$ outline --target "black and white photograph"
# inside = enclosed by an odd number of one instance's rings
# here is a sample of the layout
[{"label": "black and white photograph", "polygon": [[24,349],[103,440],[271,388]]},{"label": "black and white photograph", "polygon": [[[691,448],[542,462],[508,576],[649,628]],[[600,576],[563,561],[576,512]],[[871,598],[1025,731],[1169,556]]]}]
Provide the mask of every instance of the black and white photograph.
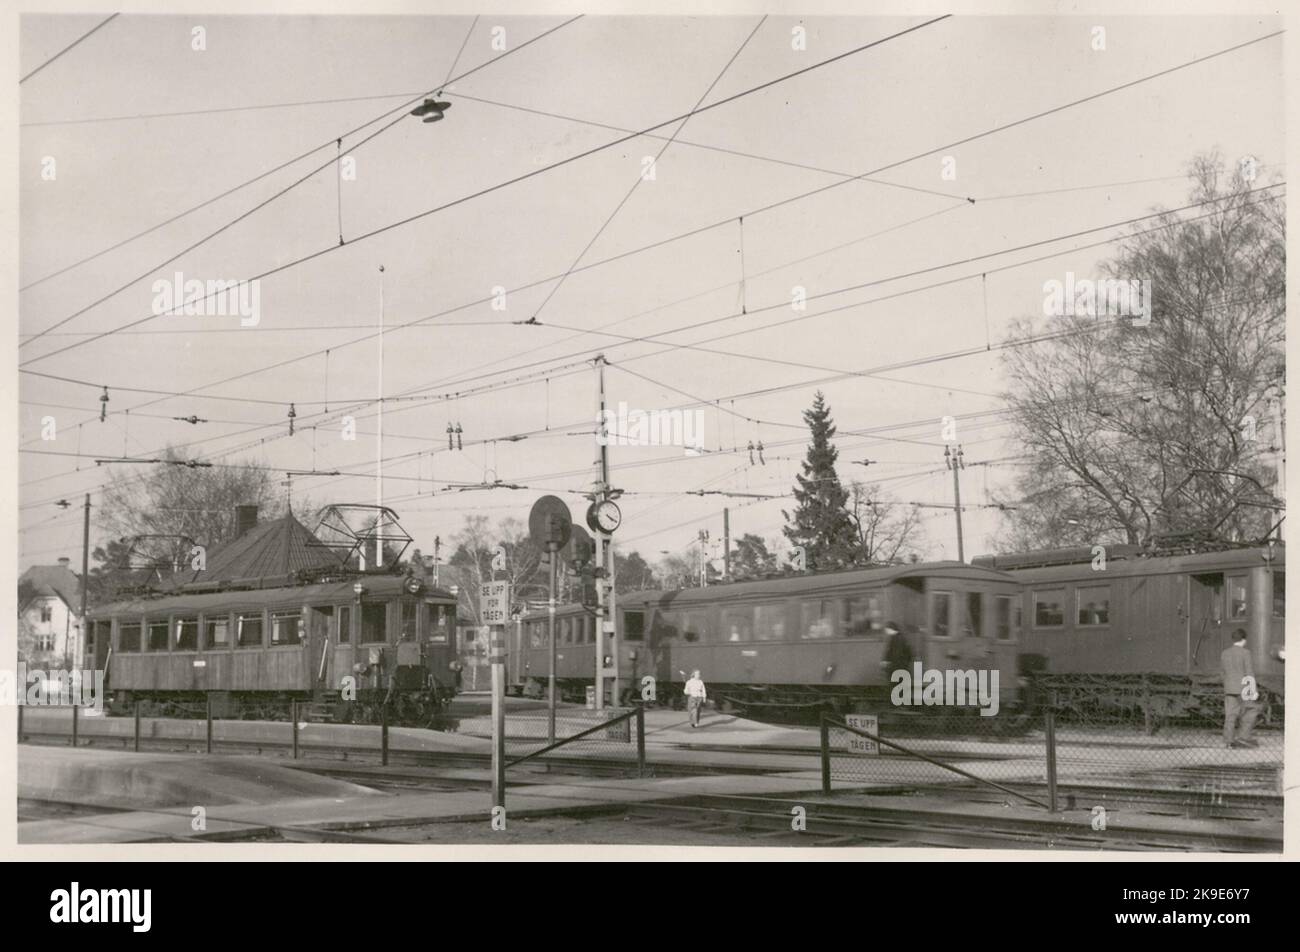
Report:
[{"label": "black and white photograph", "polygon": [[[1287,855],[1286,708],[1286,18],[1281,8],[869,8],[549,8],[328,7],[35,8],[15,12],[12,328],[14,634],[0,667],[18,855],[106,847],[98,858],[275,859],[384,847],[381,857],[682,858],[822,859],[1277,858]],[[49,914],[78,916],[77,883]]]}]

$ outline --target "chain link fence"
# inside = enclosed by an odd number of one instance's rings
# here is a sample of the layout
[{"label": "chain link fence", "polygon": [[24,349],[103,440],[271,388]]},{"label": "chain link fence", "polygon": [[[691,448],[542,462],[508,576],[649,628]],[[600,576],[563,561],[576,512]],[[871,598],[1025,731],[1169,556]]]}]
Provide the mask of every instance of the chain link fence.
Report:
[{"label": "chain link fence", "polygon": [[1257,728],[1246,744],[1228,745],[1223,729],[1202,723],[1163,723],[1152,729],[1150,720],[1138,715],[1062,712],[1044,706],[1034,713],[1004,712],[982,717],[975,709],[939,709],[824,718],[822,728],[823,786],[829,791],[832,782],[911,791],[977,784],[1000,787],[1038,803],[1081,795],[1126,799],[1143,799],[1172,804],[1188,815],[1235,804],[1271,815],[1281,812],[1284,736],[1280,726]]}]

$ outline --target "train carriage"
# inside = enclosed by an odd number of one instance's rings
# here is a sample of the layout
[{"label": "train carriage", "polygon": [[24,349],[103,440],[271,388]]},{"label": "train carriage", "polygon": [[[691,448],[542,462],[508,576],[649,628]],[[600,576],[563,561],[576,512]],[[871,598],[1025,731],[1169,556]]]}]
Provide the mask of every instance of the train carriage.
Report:
[{"label": "train carriage", "polygon": [[[1012,704],[1017,694],[1016,665],[1020,632],[1020,585],[1005,573],[952,561],[791,576],[668,592],[641,592],[618,596],[615,643],[624,690],[637,686],[649,674],[665,698],[677,698],[690,671],[700,669],[714,697],[733,709],[879,709],[888,704],[892,674],[883,664],[886,648],[885,623],[891,619],[903,627],[913,658],[926,669],[998,671],[1001,704]],[[591,612],[578,605],[557,610],[557,680],[567,696],[577,699],[594,680],[595,646]],[[522,641],[526,647],[517,683],[536,691],[544,686],[549,668],[546,613],[525,616]]]},{"label": "train carriage", "polygon": [[1285,546],[1276,543],[1207,551],[1160,554],[1134,546],[1054,550],[977,558],[974,563],[1008,572],[1023,584],[1022,604],[1025,619],[1022,666],[1041,688],[1053,692],[1060,707],[1081,713],[1139,711],[1154,725],[1159,718],[1194,716],[1212,720],[1222,716],[1223,695],[1220,656],[1237,628],[1246,630],[1265,713],[1275,720],[1284,698],[1285,625]]}]

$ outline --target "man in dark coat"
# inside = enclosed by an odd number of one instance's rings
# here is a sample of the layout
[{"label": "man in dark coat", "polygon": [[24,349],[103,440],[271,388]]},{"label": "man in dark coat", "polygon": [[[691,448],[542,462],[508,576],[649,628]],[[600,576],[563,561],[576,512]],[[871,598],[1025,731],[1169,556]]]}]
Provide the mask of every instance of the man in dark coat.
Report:
[{"label": "man in dark coat", "polygon": [[1237,628],[1232,634],[1232,645],[1222,652],[1221,661],[1224,679],[1225,710],[1224,733],[1225,745],[1230,748],[1257,747],[1258,743],[1251,739],[1253,728],[1260,711],[1251,655],[1246,647],[1247,635],[1244,629]]},{"label": "man in dark coat", "polygon": [[887,676],[898,670],[908,671],[910,676],[913,656],[907,637],[898,625],[891,621],[886,623],[884,630],[888,639],[882,667],[886,668]]}]

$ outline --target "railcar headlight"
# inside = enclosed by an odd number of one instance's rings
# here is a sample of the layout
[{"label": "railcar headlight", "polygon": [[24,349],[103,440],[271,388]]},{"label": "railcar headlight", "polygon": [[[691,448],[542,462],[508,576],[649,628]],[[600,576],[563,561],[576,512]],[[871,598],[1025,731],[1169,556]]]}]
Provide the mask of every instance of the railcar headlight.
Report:
[{"label": "railcar headlight", "polygon": [[1284,662],[1286,655],[1286,651],[1285,647],[1281,647],[1276,649],[1275,654],[1277,659]]}]

